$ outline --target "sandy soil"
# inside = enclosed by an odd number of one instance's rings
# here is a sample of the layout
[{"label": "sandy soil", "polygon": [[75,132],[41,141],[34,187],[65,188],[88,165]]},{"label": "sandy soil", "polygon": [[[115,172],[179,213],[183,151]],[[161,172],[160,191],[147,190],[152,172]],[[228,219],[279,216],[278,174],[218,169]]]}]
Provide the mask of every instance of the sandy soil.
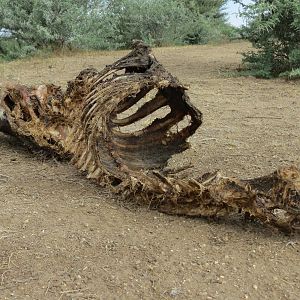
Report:
[{"label": "sandy soil", "polygon": [[[0,134],[0,299],[232,299],[300,299],[300,236],[286,236],[256,223],[248,223],[239,217],[230,220],[210,221],[205,219],[170,216],[122,202],[106,189],[97,186],[83,177],[76,169],[65,162],[58,162],[54,159],[48,160],[30,153],[11,139]],[[191,139],[192,148],[185,153],[172,158],[170,164],[185,164],[191,162],[195,165],[195,172],[203,173],[209,170],[222,169],[224,174],[245,177],[267,174],[279,166],[293,164],[300,166],[300,82],[287,82],[283,80],[260,80],[252,78],[230,77],[223,72],[230,72],[239,66],[241,57],[238,52],[245,51],[250,46],[244,42],[223,45],[155,49],[154,53],[163,64],[184,83],[190,86],[190,95],[193,102],[204,113],[204,124]],[[85,67],[94,66],[99,69],[121,56],[124,52],[91,53],[49,58],[39,58],[0,64],[0,86],[10,82],[19,82],[29,84],[52,82],[63,85]]]}]

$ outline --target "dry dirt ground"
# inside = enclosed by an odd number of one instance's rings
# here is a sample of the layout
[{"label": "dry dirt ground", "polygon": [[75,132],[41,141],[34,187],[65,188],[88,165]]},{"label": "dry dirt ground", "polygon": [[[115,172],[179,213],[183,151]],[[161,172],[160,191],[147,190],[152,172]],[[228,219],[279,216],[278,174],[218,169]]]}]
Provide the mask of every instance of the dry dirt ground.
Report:
[{"label": "dry dirt ground", "polygon": [[[48,160],[30,153],[13,140],[0,135],[0,299],[208,299],[300,299],[300,235],[286,236],[259,224],[246,222],[240,217],[229,220],[212,221],[200,218],[188,218],[164,215],[146,208],[123,203],[107,189],[99,187],[86,179],[73,167],[66,162],[59,162],[54,159]],[[183,164],[191,162],[195,165],[194,172],[202,173],[209,170],[222,169],[224,174],[245,177],[267,174],[280,166],[292,164],[300,165],[300,83],[281,80],[263,80],[223,75],[239,66],[241,57],[239,53],[250,47],[245,42],[222,45],[155,49],[154,53],[163,64],[184,83],[190,86],[189,93],[193,102],[204,114],[204,124],[191,139],[192,149],[172,159],[171,164]],[[93,65],[100,69],[126,52],[106,53],[91,53],[49,58],[39,58],[0,64],[1,86],[9,82],[32,84],[52,82],[64,85],[82,69]]]}]

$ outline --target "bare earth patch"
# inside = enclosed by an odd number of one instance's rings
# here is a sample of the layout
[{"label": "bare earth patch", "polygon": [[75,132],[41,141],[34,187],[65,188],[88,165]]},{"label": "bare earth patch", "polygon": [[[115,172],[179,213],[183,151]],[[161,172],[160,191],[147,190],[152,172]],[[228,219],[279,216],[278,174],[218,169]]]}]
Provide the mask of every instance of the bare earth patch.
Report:
[{"label": "bare earth patch", "polygon": [[[237,299],[300,299],[300,236],[287,237],[257,223],[250,223],[239,219],[212,221],[199,218],[195,219],[169,216],[121,202],[107,190],[95,185],[80,175],[76,169],[67,163],[44,159],[15,144],[14,140],[0,135],[0,299]],[[224,174],[242,177],[252,177],[266,174],[281,166],[293,164],[300,165],[300,82],[287,82],[283,80],[260,80],[252,78],[226,78],[223,74],[224,70],[233,70],[238,67],[241,57],[237,52],[245,51],[250,46],[244,42],[217,46],[204,46],[154,49],[154,53],[164,66],[190,88],[189,93],[194,104],[204,113],[204,123],[191,140],[192,148],[184,153],[176,156],[171,160],[170,165],[182,165],[192,162],[200,174],[220,168]],[[125,53],[123,52],[77,54],[73,56],[19,61],[0,65],[0,87],[9,82],[18,82],[26,84],[37,84],[50,82],[62,84],[76,76],[81,69],[91,66],[100,69]]]}]

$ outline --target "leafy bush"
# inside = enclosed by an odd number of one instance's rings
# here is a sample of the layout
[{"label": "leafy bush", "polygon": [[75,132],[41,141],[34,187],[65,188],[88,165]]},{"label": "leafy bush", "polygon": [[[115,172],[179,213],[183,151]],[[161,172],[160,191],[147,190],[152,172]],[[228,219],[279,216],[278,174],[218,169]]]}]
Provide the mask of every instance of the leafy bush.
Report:
[{"label": "leafy bush", "polygon": [[203,44],[212,41],[217,41],[237,38],[238,34],[234,28],[226,23],[225,15],[221,11],[221,7],[227,1],[221,0],[206,1],[198,0],[187,0],[183,1],[175,0],[146,0],[142,1],[136,0],[121,0],[114,1],[110,11],[111,17],[115,18],[115,22],[119,38],[118,42],[127,47],[132,39],[141,39],[154,46],[192,44]]},{"label": "leafy bush", "polygon": [[17,40],[13,38],[4,38],[0,39],[0,59],[3,60],[12,60],[18,58],[27,56],[35,52],[37,50],[33,47],[22,43],[17,42]]},{"label": "leafy bush", "polygon": [[244,54],[244,62],[254,76],[267,78],[281,76],[293,77],[296,70],[300,68],[300,4],[299,0],[259,0],[247,6],[243,15],[249,20],[249,25],[244,30],[245,36],[251,41],[253,45],[259,51],[251,51]]},{"label": "leafy bush", "polygon": [[24,1],[12,0],[0,0],[0,28],[5,28],[11,31],[12,37],[16,38],[21,43],[28,44],[33,47],[38,48],[47,47],[60,48],[71,44],[74,37],[74,26],[80,22],[82,17],[85,13],[85,7],[80,0],[75,1],[71,0],[66,0],[62,1],[56,0],[28,0]]},{"label": "leafy bush", "polygon": [[144,1],[134,0],[122,0],[116,5],[112,6],[108,12],[110,18],[114,20],[114,23],[118,33],[115,40],[119,44],[128,47],[133,39],[140,39],[151,45],[156,46],[183,44],[187,32],[196,31],[195,27],[197,26],[197,16],[183,5],[171,0],[148,0]]},{"label": "leafy bush", "polygon": [[83,19],[79,26],[74,29],[75,34],[72,45],[76,48],[83,49],[87,49],[100,50],[107,49],[109,50],[114,49],[118,49],[124,45],[120,42],[119,32],[114,17],[110,15],[107,9],[102,8],[100,11],[96,6],[94,9],[90,9],[90,11],[87,17]]},{"label": "leafy bush", "polygon": [[160,46],[190,44],[200,44],[218,40],[235,38],[237,32],[226,23],[225,17],[220,8],[227,0],[213,0],[209,1],[195,0],[103,0],[28,0],[24,1],[14,0],[0,0],[0,29],[5,28],[11,35],[9,41],[0,37],[0,56],[12,59],[28,55],[37,51],[46,49],[53,50],[65,48],[96,49],[111,49],[126,48],[130,46],[133,39],[140,39],[153,46]]}]

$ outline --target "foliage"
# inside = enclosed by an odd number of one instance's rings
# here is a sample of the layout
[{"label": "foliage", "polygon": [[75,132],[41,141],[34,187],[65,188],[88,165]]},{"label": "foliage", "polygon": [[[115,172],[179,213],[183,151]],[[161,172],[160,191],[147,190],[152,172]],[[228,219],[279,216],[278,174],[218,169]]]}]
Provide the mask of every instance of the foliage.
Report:
[{"label": "foliage", "polygon": [[294,77],[297,72],[299,73],[300,63],[300,4],[299,0],[259,0],[245,6],[244,16],[248,19],[249,24],[244,30],[244,35],[250,40],[257,51],[252,51],[244,54],[244,62],[254,76],[268,78],[280,75],[290,77]]},{"label": "foliage", "polygon": [[196,31],[188,33],[187,40],[188,44],[201,44],[206,43],[210,41],[230,40],[239,38],[240,36],[237,29],[230,25],[226,23],[226,15],[223,11],[224,6],[227,1],[225,0],[208,0],[210,1],[202,0],[177,0],[184,4],[189,10],[197,14],[197,18],[198,24]]},{"label": "foliage", "polygon": [[24,1],[12,0],[0,0],[0,28],[4,28],[10,31],[11,37],[9,42],[1,40],[2,56],[7,52],[10,57],[24,56],[39,49],[46,48],[56,49],[71,46],[74,38],[75,28],[84,15],[87,9],[87,1],[79,0],[28,0]]},{"label": "foliage", "polygon": [[0,29],[4,28],[10,32],[11,37],[7,38],[0,37],[0,56],[11,59],[28,55],[37,51],[47,49],[52,50],[65,48],[102,49],[110,49],[127,48],[133,39],[141,39],[153,46],[193,44],[198,44],[227,39],[233,39],[237,37],[237,33],[230,25],[226,24],[226,18],[221,9],[226,0],[212,0],[208,1],[196,0],[104,0],[26,0],[22,1],[16,0],[0,0]]},{"label": "foliage", "polygon": [[0,59],[3,60],[10,60],[30,55],[31,53],[35,52],[35,48],[27,44],[21,43],[23,42],[18,42],[14,39],[10,38],[2,38],[0,41]]},{"label": "foliage", "polygon": [[0,0],[0,14],[1,18],[0,23],[0,27],[3,28],[9,29],[14,37],[19,41],[27,43],[34,47],[41,48],[41,47],[50,46],[59,48],[71,43],[74,31],[73,28],[77,22],[80,22],[85,9],[84,5],[84,1],[64,0],[65,1],[53,0],[28,0],[24,1],[14,0]]},{"label": "foliage", "polygon": [[151,45],[160,46],[164,45],[181,44],[185,42],[184,39],[188,32],[195,32],[199,24],[196,14],[187,9],[183,4],[179,4],[171,0],[152,0],[148,1],[130,0],[122,0],[110,10],[110,15],[115,19],[115,23],[119,34],[117,41],[127,48],[133,39],[140,39]]},{"label": "foliage", "polygon": [[231,26],[227,24],[224,16],[220,12],[221,7],[226,1],[222,0],[200,1],[193,0],[189,1],[169,0],[111,0],[108,6],[108,16],[113,20],[117,34],[114,42],[127,48],[133,39],[141,39],[151,45],[156,46],[191,44],[201,44],[213,41],[236,38],[236,32]]},{"label": "foliage", "polygon": [[111,15],[111,14],[105,1],[95,1],[94,5],[91,5],[87,14],[86,17],[81,19],[80,26],[75,27],[77,28],[74,33],[75,37],[73,41],[73,47],[83,49],[91,49],[95,50],[108,49],[108,50],[121,48],[122,46],[119,41],[120,40],[119,33],[116,22],[115,17]]},{"label": "foliage", "polygon": [[218,17],[218,16],[222,14],[221,12],[221,8],[225,5],[227,1],[225,0],[208,0],[210,1],[204,0],[182,0],[179,2],[184,3],[185,6],[191,10],[196,11],[201,14],[203,14],[207,16],[212,15],[212,14]]}]

